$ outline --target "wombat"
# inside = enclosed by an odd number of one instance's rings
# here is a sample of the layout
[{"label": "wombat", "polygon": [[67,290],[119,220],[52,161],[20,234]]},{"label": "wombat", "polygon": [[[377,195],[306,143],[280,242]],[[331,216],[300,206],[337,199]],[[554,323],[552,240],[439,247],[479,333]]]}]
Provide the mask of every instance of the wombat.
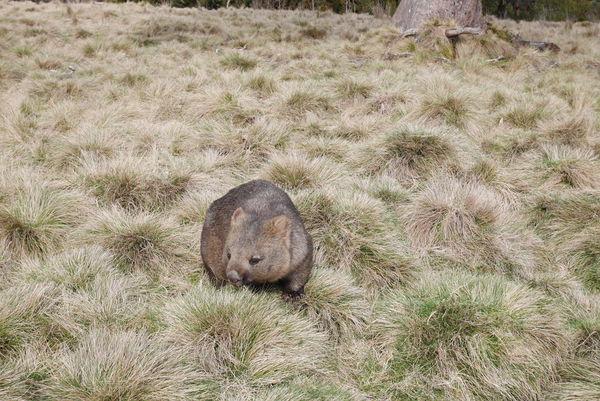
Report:
[{"label": "wombat", "polygon": [[312,238],[306,230],[298,211],[287,194],[271,182],[264,180],[254,180],[234,188],[211,204],[207,212],[201,235],[201,256],[209,275],[221,285],[228,281],[237,286],[270,283],[278,283],[282,285],[285,298],[294,298],[302,295],[311,272],[313,261],[313,249]]}]

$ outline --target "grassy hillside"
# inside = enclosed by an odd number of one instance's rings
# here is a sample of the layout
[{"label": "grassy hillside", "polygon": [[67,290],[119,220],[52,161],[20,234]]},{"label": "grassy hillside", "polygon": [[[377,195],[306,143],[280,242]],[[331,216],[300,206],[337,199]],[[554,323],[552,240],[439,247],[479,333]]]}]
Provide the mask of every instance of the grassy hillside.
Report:
[{"label": "grassy hillside", "polygon": [[[389,22],[368,16],[284,11],[168,9],[134,4],[44,4],[0,2],[0,399],[13,401],[358,400],[600,400],[600,48],[598,24],[495,21],[494,33],[449,44],[432,24],[419,42],[401,38]],[[268,178],[289,191],[316,243],[316,266],[303,300],[289,304],[277,293],[213,287],[206,279],[199,253],[201,227],[208,204],[234,186],[255,177]],[[554,40],[563,50],[557,54],[514,48],[503,41],[503,26],[528,38]]]}]

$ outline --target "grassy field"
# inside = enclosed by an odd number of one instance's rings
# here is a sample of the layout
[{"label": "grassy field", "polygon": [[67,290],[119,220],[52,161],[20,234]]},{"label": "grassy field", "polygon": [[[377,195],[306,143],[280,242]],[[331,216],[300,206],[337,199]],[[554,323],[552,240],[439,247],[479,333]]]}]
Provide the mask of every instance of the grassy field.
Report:
[{"label": "grassy field", "polygon": [[[208,400],[234,401],[381,400],[600,400],[600,24],[496,21],[488,34],[449,43],[439,33],[442,27],[432,24],[418,41],[402,38],[389,21],[368,16],[292,11],[170,9],[136,4],[41,4],[1,1],[0,12],[0,399],[10,401],[161,401]],[[270,179],[288,191],[299,208],[316,245],[316,265],[301,302],[285,302],[278,293],[214,287],[206,279],[199,252],[201,227],[208,204],[234,186],[257,177]],[[559,54],[514,48],[503,40],[506,28],[527,38],[553,40],[563,49]]]}]

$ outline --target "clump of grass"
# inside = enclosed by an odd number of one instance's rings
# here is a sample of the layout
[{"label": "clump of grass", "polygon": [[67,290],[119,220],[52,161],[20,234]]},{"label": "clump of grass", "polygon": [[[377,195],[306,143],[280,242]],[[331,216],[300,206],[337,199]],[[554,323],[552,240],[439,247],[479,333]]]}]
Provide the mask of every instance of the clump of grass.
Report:
[{"label": "clump of grass", "polygon": [[583,358],[571,361],[565,364],[561,372],[562,380],[553,386],[547,395],[549,401],[567,401],[590,400],[598,399],[600,396],[600,362],[595,358]]},{"label": "clump of grass", "polygon": [[409,127],[404,127],[388,133],[376,140],[367,148],[359,154],[356,162],[363,169],[370,173],[386,173],[401,180],[418,176],[425,176],[437,169],[442,168],[454,163],[457,156],[456,148],[450,140],[444,135],[436,132],[417,129]]},{"label": "clump of grass", "polygon": [[537,157],[536,169],[539,175],[531,178],[548,186],[559,186],[575,188],[597,188],[600,168],[598,159],[591,150],[574,148],[562,146],[543,146],[541,154]]},{"label": "clump of grass", "polygon": [[151,46],[156,45],[162,42],[168,42],[172,41],[185,42],[189,40],[192,35],[203,30],[201,26],[195,20],[182,16],[162,16],[146,19],[141,21],[134,26],[131,37],[139,46]]},{"label": "clump of grass", "polygon": [[367,83],[361,82],[354,80],[346,79],[341,81],[336,84],[336,92],[341,98],[350,99],[362,98],[363,99],[369,97],[373,89],[373,86]]},{"label": "clump of grass", "polygon": [[23,263],[17,274],[19,280],[30,283],[51,283],[60,288],[70,291],[84,291],[92,285],[96,277],[106,273],[110,273],[113,268],[111,255],[97,246],[91,246],[72,250],[67,250],[63,252],[55,254],[43,259],[31,259]]},{"label": "clump of grass", "polygon": [[315,321],[319,327],[327,332],[333,340],[341,341],[365,329],[367,320],[370,314],[370,309],[362,290],[353,284],[352,278],[342,272],[338,272],[323,268],[314,268],[310,280],[305,288],[305,295],[300,301],[309,318]]},{"label": "clump of grass", "polygon": [[414,266],[402,244],[393,224],[394,219],[383,203],[364,194],[353,192],[339,192],[334,196],[332,192],[322,191],[301,192],[295,200],[308,231],[311,233],[315,245],[316,259],[318,263],[350,272],[360,284],[372,289],[395,285],[409,280],[413,273]]},{"label": "clump of grass", "polygon": [[[584,298],[583,304],[574,302],[568,303],[567,313],[569,317],[568,324],[574,332],[574,354],[579,357],[595,357],[600,351],[600,311],[594,301],[598,298]],[[590,301],[590,305],[584,305]]]},{"label": "clump of grass", "polygon": [[119,82],[129,87],[139,86],[140,85],[147,84],[149,80],[149,79],[145,74],[126,72],[119,80]]},{"label": "clump of grass", "polygon": [[314,94],[310,92],[302,91],[293,91],[287,98],[285,102],[285,106],[291,114],[297,115],[301,115],[307,112],[321,112],[329,110],[331,107],[329,99],[326,97]]},{"label": "clump of grass", "polygon": [[35,284],[33,285],[15,285],[0,291],[0,361],[16,355],[30,343],[37,339],[44,339],[49,340],[53,333],[52,327],[47,317],[54,309],[57,296],[55,289],[49,284]]},{"label": "clump of grass", "polygon": [[570,116],[566,118],[557,120],[550,123],[544,128],[545,134],[549,141],[558,144],[573,146],[581,146],[587,144],[588,138],[592,135],[593,129],[593,124],[588,117],[580,114],[575,116]]},{"label": "clump of grass", "polygon": [[82,50],[83,55],[88,58],[94,58],[97,54],[100,49],[98,44],[94,43],[89,43],[85,44]]},{"label": "clump of grass", "polygon": [[13,50],[16,56],[22,58],[27,57],[32,55],[33,51],[30,46],[24,45],[23,46],[19,46],[14,48]]},{"label": "clump of grass", "polygon": [[421,116],[429,120],[440,120],[450,125],[460,128],[464,128],[467,122],[473,116],[471,101],[465,96],[456,91],[444,90],[429,90],[422,99],[418,111]]},{"label": "clump of grass", "polygon": [[358,398],[349,390],[342,387],[326,377],[322,375],[314,378],[300,378],[288,383],[262,388],[257,391],[250,386],[232,386],[221,393],[221,401],[276,401],[280,400],[293,401],[326,401],[330,400],[341,401],[356,401]]},{"label": "clump of grass", "polygon": [[207,139],[202,145],[204,147],[213,148],[229,156],[236,163],[254,166],[267,160],[269,155],[281,149],[285,149],[290,139],[287,125],[259,118],[251,126],[240,129],[222,124],[217,124],[205,127],[208,132]]},{"label": "clump of grass", "polygon": [[394,177],[386,175],[378,175],[380,176],[367,178],[358,181],[356,187],[370,195],[370,196],[383,202],[387,205],[393,207],[406,203],[410,198],[409,193]]},{"label": "clump of grass", "polygon": [[319,27],[313,26],[306,26],[300,30],[300,34],[304,37],[317,40],[324,39],[328,34],[328,33],[327,29]]},{"label": "clump of grass", "polygon": [[107,132],[93,130],[89,132],[82,132],[78,135],[72,138],[62,138],[51,142],[48,147],[46,159],[47,163],[51,166],[60,169],[71,169],[79,167],[87,163],[99,162],[114,156],[117,145],[112,135]]},{"label": "clump of grass", "polygon": [[41,255],[61,247],[70,231],[74,228],[85,211],[79,198],[67,192],[42,186],[27,186],[18,190],[16,194],[0,205],[0,238],[14,254],[22,256],[31,255]]},{"label": "clump of grass", "polygon": [[596,292],[600,292],[600,243],[598,240],[600,233],[600,225],[595,225],[583,230],[570,239],[565,247],[561,247],[568,251],[574,262],[574,271],[588,290]]},{"label": "clump of grass", "polygon": [[488,31],[484,35],[468,37],[464,35],[460,37],[455,45],[455,54],[457,59],[466,60],[476,60],[480,62],[486,61],[492,59],[498,59],[505,62],[514,58],[518,51],[511,41],[507,41]]},{"label": "clump of grass", "polygon": [[271,95],[277,91],[277,85],[275,80],[264,75],[257,74],[251,77],[246,83],[247,87],[263,95],[267,96]]},{"label": "clump of grass", "polygon": [[494,91],[491,96],[489,102],[489,108],[492,110],[496,110],[504,106],[507,102],[507,95],[500,91]]},{"label": "clump of grass", "polygon": [[64,349],[53,363],[52,375],[48,385],[47,392],[52,398],[70,401],[89,399],[113,401],[122,400],[140,401],[176,400],[187,400],[189,396],[189,386],[193,383],[194,373],[184,365],[173,349],[166,346],[146,334],[129,331],[120,332],[103,329],[94,329],[82,338],[74,349]]},{"label": "clump of grass", "polygon": [[348,147],[351,146],[347,141],[341,139],[324,137],[317,137],[315,138],[308,138],[300,144],[301,148],[309,157],[316,158],[328,158],[338,162],[342,162],[346,160]]},{"label": "clump of grass", "polygon": [[98,163],[93,162],[85,166],[85,170],[83,174],[83,183],[101,202],[107,205],[114,204],[129,210],[140,209],[159,210],[169,206],[181,198],[185,193],[192,180],[191,174],[174,166],[161,166],[147,163],[139,159],[131,158]]},{"label": "clump of grass", "polygon": [[540,196],[536,198],[534,204],[529,213],[531,222],[539,231],[542,235],[561,240],[571,239],[578,233],[594,226],[596,222],[596,218],[600,213],[600,192],[591,190],[572,193],[567,192],[550,196]]},{"label": "clump of grass", "polygon": [[463,244],[466,240],[483,236],[494,226],[500,226],[505,223],[506,213],[505,207],[493,193],[473,184],[468,184],[449,177],[444,177],[431,181],[414,200],[413,206],[405,217],[408,224],[407,231],[416,243],[424,245],[442,244],[459,245]]},{"label": "clump of grass", "polygon": [[420,61],[427,61],[433,59],[441,58],[445,60],[450,60],[455,58],[455,50],[453,45],[449,39],[445,36],[445,30],[450,27],[446,21],[433,20],[424,26],[423,26],[419,36],[418,46],[416,48],[417,59]]},{"label": "clump of grass", "polygon": [[293,376],[318,371],[321,367],[325,350],[324,336],[314,328],[309,321],[278,306],[274,300],[265,294],[253,294],[249,291],[235,291],[229,288],[216,290],[203,284],[195,287],[186,295],[175,300],[166,306],[163,314],[167,328],[166,337],[172,342],[188,350],[195,366],[198,371],[217,376],[224,388],[229,381],[242,379],[247,382],[260,386],[281,383]]},{"label": "clump of grass", "polygon": [[56,327],[73,339],[82,338],[90,329],[104,327],[111,330],[120,329],[126,330],[133,329],[142,329],[151,330],[155,329],[150,310],[152,310],[151,299],[148,295],[149,281],[143,277],[124,275],[112,268],[98,273],[82,290],[63,292],[60,310],[53,314],[52,319]]},{"label": "clump of grass", "polygon": [[98,244],[113,255],[113,259],[117,267],[126,272],[139,271],[155,276],[158,272],[178,271],[195,260],[194,249],[190,249],[188,238],[177,226],[157,215],[142,212],[135,214],[115,208],[99,213],[87,226],[85,236],[87,242],[94,244]]},{"label": "clump of grass", "polygon": [[239,69],[243,71],[248,71],[254,69],[258,64],[256,60],[242,55],[237,53],[231,53],[223,58],[220,62],[222,66],[226,68],[233,69]]},{"label": "clump of grass", "polygon": [[518,132],[511,132],[505,135],[499,135],[494,138],[485,139],[482,143],[481,147],[486,153],[498,156],[508,161],[513,161],[534,150],[539,149],[540,145],[539,135],[526,131],[519,130]]},{"label": "clump of grass", "polygon": [[57,70],[62,67],[62,62],[58,60],[50,58],[45,57],[45,58],[36,59],[36,63],[37,65],[40,69],[49,70]]},{"label": "clump of grass", "polygon": [[362,126],[358,124],[343,124],[334,129],[331,134],[335,137],[354,142],[359,142],[367,139],[370,134],[370,130],[366,127]]},{"label": "clump of grass", "polygon": [[566,351],[567,339],[558,308],[540,293],[497,276],[474,276],[466,274],[451,273],[439,275],[426,274],[410,288],[393,292],[387,295],[377,309],[377,318],[373,326],[373,335],[389,362],[384,366],[385,379],[382,384],[382,392],[397,398],[439,399],[448,397],[519,400],[536,398],[555,376],[557,365]]},{"label": "clump of grass", "polygon": [[207,211],[211,203],[224,194],[211,190],[204,190],[202,191],[195,191],[186,195],[178,204],[177,213],[177,217],[182,224],[199,224],[203,222]]},{"label": "clump of grass", "polygon": [[514,106],[507,112],[503,115],[502,119],[512,126],[518,128],[530,130],[537,128],[540,121],[545,117],[547,113],[543,105],[527,104],[521,104]]},{"label": "clump of grass", "polygon": [[321,187],[331,185],[340,178],[339,172],[339,168],[326,160],[322,158],[310,158],[297,152],[285,154],[275,154],[266,166],[261,175],[264,178],[272,181],[287,190],[296,190]]},{"label": "clump of grass", "polygon": [[533,237],[513,221],[507,205],[498,194],[474,182],[468,182],[445,176],[441,176],[431,180],[413,200],[412,204],[405,209],[404,219],[408,236],[413,244],[418,248],[435,252],[444,258],[448,257],[455,262],[466,264],[470,268],[474,268],[487,271],[515,273],[519,275],[526,274],[535,265],[535,256],[533,252],[536,243]]}]

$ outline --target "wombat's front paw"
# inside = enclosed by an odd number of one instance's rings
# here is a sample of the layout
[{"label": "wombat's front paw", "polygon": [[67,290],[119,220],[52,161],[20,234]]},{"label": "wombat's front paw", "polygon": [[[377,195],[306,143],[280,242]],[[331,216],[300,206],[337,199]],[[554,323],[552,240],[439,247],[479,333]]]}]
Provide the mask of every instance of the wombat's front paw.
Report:
[{"label": "wombat's front paw", "polygon": [[283,292],[282,295],[283,300],[287,301],[288,302],[294,302],[300,300],[304,295],[304,291],[299,291],[295,292]]}]

